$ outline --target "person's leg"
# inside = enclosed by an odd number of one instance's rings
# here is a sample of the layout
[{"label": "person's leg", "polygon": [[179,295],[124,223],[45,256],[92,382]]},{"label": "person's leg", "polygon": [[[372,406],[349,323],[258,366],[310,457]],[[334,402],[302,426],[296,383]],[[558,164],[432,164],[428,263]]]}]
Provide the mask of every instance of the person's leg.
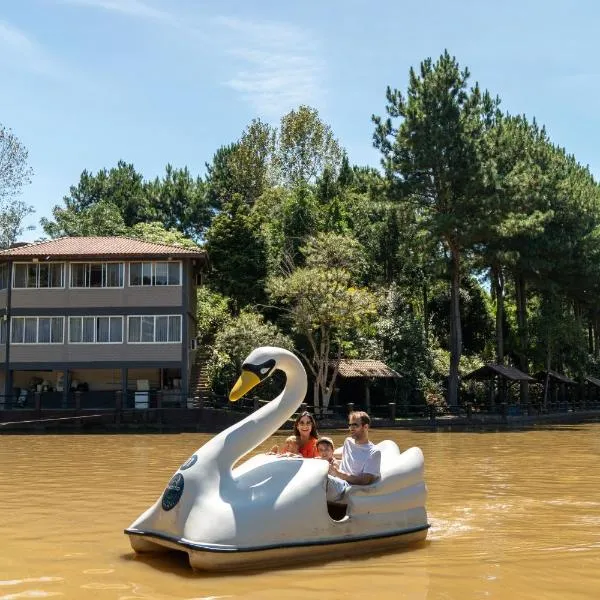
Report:
[{"label": "person's leg", "polygon": [[327,475],[327,482],[326,493],[327,501],[332,502],[339,502],[343,497],[346,490],[348,489],[349,485],[346,481],[330,475]]}]

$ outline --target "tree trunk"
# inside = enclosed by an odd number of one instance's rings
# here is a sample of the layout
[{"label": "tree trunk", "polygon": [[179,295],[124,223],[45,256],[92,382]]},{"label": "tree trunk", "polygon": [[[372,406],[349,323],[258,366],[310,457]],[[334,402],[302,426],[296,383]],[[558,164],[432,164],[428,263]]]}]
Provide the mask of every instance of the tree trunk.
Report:
[{"label": "tree trunk", "polygon": [[501,268],[497,267],[492,267],[491,271],[492,275],[492,279],[496,301],[496,313],[495,317],[496,333],[496,362],[501,365],[504,364],[504,349],[503,332],[504,310],[504,281]]},{"label": "tree trunk", "polygon": [[451,248],[451,291],[450,304],[451,310],[450,321],[451,325],[450,330],[450,368],[448,386],[448,402],[450,406],[457,406],[459,394],[459,365],[462,352],[462,332],[460,310],[460,282],[461,278],[460,267],[460,254],[458,249]]},{"label": "tree trunk", "polygon": [[546,364],[546,373],[544,385],[544,390],[542,406],[544,412],[547,412],[547,406],[549,386],[550,377],[551,357],[551,345],[552,344],[548,343],[547,351]]},{"label": "tree trunk", "polygon": [[425,339],[428,340],[429,338],[429,323],[428,300],[428,289],[426,285],[423,285],[422,288],[423,310],[423,324]]},{"label": "tree trunk", "polygon": [[[515,286],[517,309],[517,317],[520,352],[519,353],[519,368],[526,373],[528,372],[528,361],[527,357],[528,345],[528,328],[527,317],[526,294],[526,283],[522,274],[515,275]],[[529,384],[526,382],[521,382],[520,387],[520,401],[522,406],[527,406],[529,403]]]}]

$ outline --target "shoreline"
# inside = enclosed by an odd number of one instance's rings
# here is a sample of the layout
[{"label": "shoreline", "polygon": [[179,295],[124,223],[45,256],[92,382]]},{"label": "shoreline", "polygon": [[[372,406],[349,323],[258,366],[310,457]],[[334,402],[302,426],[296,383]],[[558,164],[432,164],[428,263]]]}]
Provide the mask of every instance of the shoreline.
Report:
[{"label": "shoreline", "polygon": [[[66,414],[56,411],[46,415],[36,414],[11,414],[7,411],[0,412],[0,435],[71,434],[164,434],[197,433],[216,434],[246,417],[245,413],[216,409],[201,408],[168,413],[153,411],[116,413],[112,411],[91,411],[87,414]],[[600,422],[600,409],[566,412],[511,416],[475,414],[469,417],[445,415],[428,418],[398,418],[394,420],[383,418],[373,418],[372,429],[399,429],[429,432],[472,432],[507,431],[539,428],[545,426],[573,425]],[[318,420],[319,430],[346,430],[345,419],[325,418]],[[291,430],[291,421],[278,430],[284,432]],[[11,416],[22,418],[9,421]]]}]

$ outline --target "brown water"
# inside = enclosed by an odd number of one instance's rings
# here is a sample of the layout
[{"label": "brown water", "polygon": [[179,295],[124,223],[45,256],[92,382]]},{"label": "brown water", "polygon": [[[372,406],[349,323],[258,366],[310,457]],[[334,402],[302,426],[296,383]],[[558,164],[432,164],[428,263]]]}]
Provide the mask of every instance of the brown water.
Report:
[{"label": "brown water", "polygon": [[[417,444],[425,451],[431,528],[426,545],[382,556],[242,575],[210,575],[194,573],[188,566],[186,556],[148,559],[134,556],[122,530],[155,501],[178,466],[208,438],[202,435],[30,436],[0,436],[0,600],[50,597],[116,599],[201,599],[234,598],[291,600],[352,598],[387,599],[596,599],[600,592],[600,424],[503,433],[439,433],[374,430],[372,439],[394,438],[402,448]],[[342,432],[333,432],[337,442],[343,440]]]}]

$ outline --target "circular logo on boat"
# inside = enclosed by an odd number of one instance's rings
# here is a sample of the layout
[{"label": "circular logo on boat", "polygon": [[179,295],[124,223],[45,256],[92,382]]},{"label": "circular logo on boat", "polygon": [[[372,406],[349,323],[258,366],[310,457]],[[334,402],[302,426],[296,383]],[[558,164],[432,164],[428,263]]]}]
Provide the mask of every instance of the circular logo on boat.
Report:
[{"label": "circular logo on boat", "polygon": [[183,464],[180,466],[180,470],[185,470],[193,466],[197,461],[197,455],[194,454]]},{"label": "circular logo on boat", "polygon": [[173,476],[163,494],[162,501],[162,506],[163,510],[168,511],[175,507],[179,501],[183,493],[184,487],[184,476],[178,473],[174,476]]}]

